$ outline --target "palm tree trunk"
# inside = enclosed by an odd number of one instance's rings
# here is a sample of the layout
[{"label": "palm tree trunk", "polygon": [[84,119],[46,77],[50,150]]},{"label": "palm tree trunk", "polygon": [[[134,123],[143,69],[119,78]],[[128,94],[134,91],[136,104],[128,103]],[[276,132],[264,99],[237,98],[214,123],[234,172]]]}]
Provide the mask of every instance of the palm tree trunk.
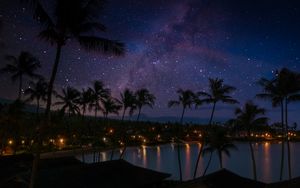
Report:
[{"label": "palm tree trunk", "polygon": [[209,126],[211,127],[214,114],[215,110],[216,102],[214,102],[213,105],[211,116],[209,122]]},{"label": "palm tree trunk", "polygon": [[122,151],[121,155],[120,153],[120,158],[118,159],[123,159],[125,154],[125,152],[127,148],[127,146],[125,145],[123,150]]},{"label": "palm tree trunk", "polygon": [[179,141],[178,139],[177,148],[177,154],[179,169],[179,173],[180,181],[182,181],[182,173],[181,162],[180,147]]},{"label": "palm tree trunk", "polygon": [[56,76],[60,59],[62,46],[61,44],[57,44],[57,47],[55,60],[54,65],[53,67],[51,76],[48,88],[47,97],[46,111],[45,112],[46,116],[50,121],[50,112],[52,99],[52,95],[54,83]]},{"label": "palm tree trunk", "polygon": [[97,117],[97,107],[95,110],[95,121]]},{"label": "palm tree trunk", "polygon": [[23,80],[22,77],[22,73],[19,77],[19,87],[18,96],[18,100],[21,100],[22,88],[22,84]]},{"label": "palm tree trunk", "polygon": [[39,115],[39,111],[40,105],[40,101],[41,100],[37,99],[37,104],[36,113],[38,117]]},{"label": "palm tree trunk", "polygon": [[289,179],[290,181],[292,177],[291,166],[291,161],[290,148],[288,130],[288,102],[286,97],[285,102],[285,123],[286,135],[287,149],[288,165],[288,171]]},{"label": "palm tree trunk", "polygon": [[220,164],[220,169],[224,168],[223,167],[222,154],[222,152],[220,151],[218,151],[218,155]]},{"label": "palm tree trunk", "polygon": [[82,116],[82,122],[84,120],[85,116],[86,109],[84,108],[83,107]]},{"label": "palm tree trunk", "polygon": [[40,147],[42,144],[38,139],[37,150],[37,151],[34,158],[32,168],[31,175],[30,179],[29,188],[34,188],[35,186],[36,181],[38,177],[38,170],[40,159]]},{"label": "palm tree trunk", "polygon": [[284,145],[285,145],[284,141],[285,141],[284,137],[285,133],[284,126],[284,109],[283,100],[281,100],[281,122],[282,126],[281,124],[282,128],[282,141],[281,154],[281,158],[280,173],[280,181],[282,180],[283,176],[284,160],[284,152],[285,150]]},{"label": "palm tree trunk", "polygon": [[210,155],[209,160],[206,167],[204,172],[202,176],[205,176],[208,169],[210,165],[212,158],[212,154],[214,153],[210,152]]},{"label": "palm tree trunk", "polygon": [[[57,44],[57,48],[56,55],[54,63],[50,80],[48,87],[47,96],[47,101],[45,113],[47,120],[46,124],[50,124],[50,117],[51,119],[50,112],[52,97],[53,87],[57,71],[60,57],[61,54],[62,44]],[[37,178],[38,173],[38,169],[40,158],[40,146],[42,145],[41,141],[42,142],[40,138],[39,138],[41,133],[37,134],[37,136],[38,141],[37,146],[38,144],[36,154],[34,159],[32,169],[30,183],[29,188],[34,188],[35,183]]]},{"label": "palm tree trunk", "polygon": [[203,151],[203,145],[204,145],[202,142],[199,153],[198,154],[196,163],[193,177],[195,179],[197,174],[198,166],[200,159],[201,156]]},{"label": "palm tree trunk", "polygon": [[185,109],[187,108],[183,107],[182,113],[180,121],[180,125],[181,124],[183,123],[183,119],[185,111]]},{"label": "palm tree trunk", "polygon": [[141,107],[140,107],[138,112],[137,121],[139,121],[141,111]]},{"label": "palm tree trunk", "polygon": [[[256,164],[253,148],[252,143],[253,142],[249,141],[249,146],[251,154],[252,166],[254,180],[257,180],[256,165]],[[250,135],[249,132],[248,135]]]},{"label": "palm tree trunk", "polygon": [[122,122],[124,119],[126,109],[124,107],[122,117]]}]

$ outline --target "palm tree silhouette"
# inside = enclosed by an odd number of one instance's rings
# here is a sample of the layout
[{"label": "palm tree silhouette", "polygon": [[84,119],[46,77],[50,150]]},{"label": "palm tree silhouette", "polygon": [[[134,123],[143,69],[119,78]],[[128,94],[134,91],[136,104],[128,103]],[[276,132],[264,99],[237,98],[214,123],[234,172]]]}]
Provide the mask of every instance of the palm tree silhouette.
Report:
[{"label": "palm tree silhouette", "polygon": [[87,50],[93,50],[105,53],[105,54],[110,53],[114,55],[120,55],[124,54],[124,44],[120,42],[100,37],[95,35],[90,34],[96,32],[105,32],[106,28],[104,25],[98,22],[98,16],[104,5],[104,1],[89,0],[87,1],[75,0],[71,1],[67,0],[57,0],[52,3],[54,10],[48,10],[47,11],[41,0],[25,0],[33,7],[34,17],[37,21],[46,27],[39,34],[40,38],[45,41],[56,47],[56,55],[49,84],[47,100],[46,113],[50,119],[51,95],[58,68],[63,45],[64,46],[72,39],[79,42],[80,46]]},{"label": "palm tree silhouette", "polygon": [[148,89],[143,88],[139,90],[138,89],[135,93],[136,99],[136,106],[138,110],[137,122],[139,120],[142,108],[142,107],[147,105],[148,106],[152,108],[154,104],[155,99],[156,99],[154,95],[150,93]]},{"label": "palm tree silhouette", "polygon": [[102,111],[105,119],[107,119],[108,115],[111,113],[119,115],[119,111],[122,107],[119,102],[119,101],[111,97],[109,97],[103,100],[103,107]]},{"label": "palm tree silhouette", "polygon": [[32,101],[36,100],[36,113],[38,116],[40,107],[40,102],[45,101],[46,101],[47,91],[48,86],[47,82],[43,79],[39,79],[38,81],[34,82],[31,81],[30,83],[30,87],[26,89],[24,93],[25,93],[26,96],[29,96],[27,100],[28,101]]},{"label": "palm tree silhouette", "polygon": [[[78,0],[68,1],[70,0],[60,0],[52,1],[52,6],[46,10],[41,0],[23,0],[28,3],[33,10],[33,18],[45,27],[39,34],[40,38],[45,41],[56,47],[56,53],[48,88],[47,100],[45,113],[49,124],[50,116],[50,110],[52,102],[52,97],[51,97],[56,76],[60,60],[62,49],[71,39],[78,42],[80,46],[87,50],[93,50],[101,52],[105,54],[122,55],[125,53],[124,44],[120,42],[93,35],[90,34],[96,31],[101,32],[106,32],[106,27],[102,24],[98,22],[98,16],[104,5],[105,1],[91,0],[84,1]],[[38,150],[33,164],[33,168],[30,183],[30,188],[34,187],[38,166],[39,156],[40,158],[39,150]]]},{"label": "palm tree silhouette", "polygon": [[53,104],[56,105],[62,105],[61,109],[63,113],[68,112],[69,117],[70,116],[76,114],[80,114],[79,99],[80,101],[80,93],[77,89],[70,87],[65,88],[67,89],[62,89],[62,95],[58,94],[55,96],[60,100],[57,102]]},{"label": "palm tree silhouette", "polygon": [[134,107],[136,102],[135,101],[135,97],[134,93],[130,90],[129,89],[125,89],[123,92],[123,93],[120,94],[121,98],[120,103],[122,104],[123,112],[122,116],[122,120],[123,122],[126,111],[128,108],[133,109],[135,109],[135,107]]},{"label": "palm tree silhouette", "polygon": [[242,126],[247,132],[247,134],[251,156],[254,180],[257,180],[256,165],[251,138],[251,131],[252,131],[254,127],[266,125],[268,120],[268,118],[264,117],[261,116],[265,114],[265,109],[261,108],[254,104],[253,103],[252,101],[248,101],[244,106],[243,108],[236,108],[235,112],[236,118],[235,120],[237,124],[238,125]]},{"label": "palm tree silhouette", "polygon": [[195,102],[197,99],[196,94],[194,93],[190,90],[186,90],[178,89],[177,92],[179,96],[178,100],[172,100],[168,102],[168,107],[171,107],[181,105],[182,107],[182,111],[180,120],[180,124],[184,123],[183,122],[183,119],[185,112],[187,108],[191,108],[192,105],[196,103]]},{"label": "palm tree silhouette", "polygon": [[[192,105],[195,104],[196,96],[191,90],[184,90],[180,89],[176,91],[179,96],[178,100],[172,100],[168,102],[168,107],[171,107],[181,105],[182,107],[182,111],[180,120],[180,124],[184,123],[183,122],[183,118],[186,110],[186,108],[191,108]],[[178,128],[177,135],[177,149],[178,161],[179,169],[180,181],[182,181],[182,171],[181,166],[180,147],[179,134],[179,130]]]},{"label": "palm tree silhouette", "polygon": [[214,129],[210,131],[209,139],[208,140],[208,145],[207,147],[203,149],[203,155],[209,153],[210,155],[208,163],[203,174],[203,176],[205,175],[210,165],[212,158],[213,153],[216,152],[219,159],[220,169],[224,168],[223,167],[223,161],[222,154],[224,154],[230,157],[230,151],[233,150],[237,150],[237,148],[226,135],[226,134],[225,130],[218,128],[215,127]]},{"label": "palm tree silhouette", "polygon": [[95,81],[93,84],[93,88],[91,88],[93,101],[92,106],[94,107],[95,115],[95,120],[97,117],[97,113],[99,110],[103,110],[101,105],[104,101],[105,99],[109,98],[110,94],[110,90],[107,88],[105,88],[104,83],[100,81]]},{"label": "palm tree silhouette", "polygon": [[236,88],[229,85],[224,84],[223,81],[224,83],[223,79],[215,78],[216,79],[209,78],[209,93],[203,92],[199,92],[199,94],[208,97],[205,99],[203,99],[203,102],[210,103],[214,104],[213,105],[212,111],[209,122],[209,126],[211,126],[217,102],[227,103],[230,104],[235,104],[239,102],[228,95],[237,89]]},{"label": "palm tree silhouette", "polygon": [[276,107],[280,105],[281,113],[281,120],[282,138],[281,153],[280,172],[280,181],[281,181],[283,176],[284,162],[284,153],[285,149],[284,136],[285,132],[284,127],[284,95],[279,86],[277,82],[273,79],[274,80],[269,80],[265,78],[261,78],[258,82],[258,83],[263,89],[263,93],[258,94],[255,96],[262,99],[271,100],[273,108],[274,107]]},{"label": "palm tree silhouette", "polygon": [[40,63],[38,59],[28,52],[22,51],[18,57],[13,56],[8,54],[5,58],[9,63],[5,65],[6,66],[1,69],[1,72],[5,73],[9,73],[13,75],[11,77],[13,82],[14,81],[18,80],[19,82],[18,97],[19,101],[21,99],[23,83],[24,76],[27,76],[33,78],[39,78],[39,75],[34,72],[40,67]]},{"label": "palm tree silhouette", "polygon": [[81,105],[82,111],[82,115],[84,119],[84,117],[88,108],[88,110],[92,109],[93,95],[93,90],[90,88],[86,89],[88,90],[83,89],[80,96],[79,103]]},{"label": "palm tree silhouette", "polygon": [[[282,138],[286,141],[287,145],[288,169],[289,180],[292,178],[291,166],[290,149],[288,134],[288,126],[289,128],[288,121],[288,103],[295,101],[300,101],[300,74],[289,70],[289,69],[284,68],[279,71],[275,71],[274,79],[270,80],[263,78],[259,81],[259,85],[263,86],[265,92],[256,96],[267,99],[271,99],[274,107],[280,105],[281,107],[282,134]],[[283,176],[284,150],[284,140],[282,143],[281,164],[280,179],[281,181]]]}]

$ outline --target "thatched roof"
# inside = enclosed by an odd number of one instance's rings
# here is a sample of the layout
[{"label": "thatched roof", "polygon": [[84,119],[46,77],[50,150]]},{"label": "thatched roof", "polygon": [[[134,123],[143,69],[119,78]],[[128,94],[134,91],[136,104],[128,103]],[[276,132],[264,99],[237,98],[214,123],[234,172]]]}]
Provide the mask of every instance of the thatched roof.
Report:
[{"label": "thatched roof", "polygon": [[166,178],[170,176],[169,174],[162,173],[147,169],[135,166],[123,160],[115,160],[111,161],[89,164],[82,164],[72,165],[65,167],[61,167],[46,169],[40,171],[38,183],[38,187],[45,188],[54,188],[52,187],[61,188],[93,188],[97,187],[106,188],[115,188],[119,187],[126,188],[150,187],[155,184],[159,183]]},{"label": "thatched roof", "polygon": [[222,169],[218,171],[197,179],[188,181],[183,183],[180,187],[185,188],[221,188],[225,187],[236,188],[262,188],[266,186],[266,184],[261,182],[255,181],[251,179],[245,178],[238,175],[225,169]]},{"label": "thatched roof", "polygon": [[271,183],[267,185],[267,188],[299,188],[300,186],[300,177],[296,177],[298,178],[294,178],[289,181],[285,180],[287,181],[275,182],[277,183]]}]

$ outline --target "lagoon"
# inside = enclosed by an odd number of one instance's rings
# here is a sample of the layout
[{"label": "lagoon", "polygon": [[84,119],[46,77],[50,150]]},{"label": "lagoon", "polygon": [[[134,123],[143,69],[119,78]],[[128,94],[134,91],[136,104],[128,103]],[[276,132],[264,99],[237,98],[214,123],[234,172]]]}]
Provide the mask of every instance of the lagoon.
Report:
[{"label": "lagoon", "polygon": [[[147,168],[154,170],[171,174],[171,179],[178,180],[179,176],[177,156],[176,148],[174,144],[167,144],[165,145],[153,146],[131,147],[127,148],[124,158],[127,161],[135,165]],[[254,143],[254,149],[257,167],[258,180],[267,183],[279,181],[281,150],[281,143],[259,142],[261,143]],[[224,167],[244,177],[252,178],[252,166],[248,143],[244,142],[234,142],[238,149],[237,151],[232,151],[230,157],[223,156],[224,162]],[[192,179],[197,156],[200,149],[200,143],[195,143],[191,144],[184,144],[180,147],[182,166],[183,180],[187,180]],[[300,142],[290,142],[291,150],[291,155],[292,173],[293,177],[300,176]],[[214,155],[209,169],[208,170],[207,174],[219,170],[219,161],[216,155]],[[206,166],[209,155],[208,155],[201,158],[198,169],[197,175],[201,176]],[[111,151],[107,151],[97,154],[100,161],[110,160]],[[86,162],[93,162],[93,154],[86,154],[85,159]],[[118,159],[120,155],[121,149],[117,149],[114,153],[114,159]],[[287,159],[284,168],[284,179],[287,179]],[[77,159],[81,159],[80,155]],[[285,154],[285,160],[287,157]]]}]

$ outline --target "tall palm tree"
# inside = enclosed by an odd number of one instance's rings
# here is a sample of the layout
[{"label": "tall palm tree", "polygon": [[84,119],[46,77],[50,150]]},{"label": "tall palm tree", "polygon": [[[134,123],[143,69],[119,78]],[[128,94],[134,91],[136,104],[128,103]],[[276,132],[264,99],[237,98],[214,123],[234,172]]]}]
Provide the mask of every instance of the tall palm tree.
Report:
[{"label": "tall palm tree", "polygon": [[31,101],[36,100],[36,114],[38,115],[40,107],[40,102],[45,101],[46,101],[47,91],[48,86],[47,82],[43,79],[39,79],[38,81],[34,82],[31,81],[30,83],[30,87],[25,90],[25,95],[28,96],[29,96],[27,100],[27,101]]},{"label": "tall palm tree", "polygon": [[191,108],[195,103],[195,100],[197,100],[196,94],[192,91],[190,90],[185,90],[179,89],[178,91],[177,89],[178,98],[179,96],[178,100],[172,100],[168,102],[168,107],[171,107],[181,105],[182,107],[182,111],[180,120],[180,124],[184,123],[183,122],[183,119],[185,112],[187,108]]},{"label": "tall palm tree", "polygon": [[[191,90],[184,90],[180,89],[176,91],[179,96],[178,100],[172,100],[168,102],[168,107],[171,107],[181,105],[182,107],[182,111],[180,120],[180,124],[182,124],[184,115],[187,108],[191,108],[192,105],[195,104],[196,96]],[[179,134],[179,130],[178,128],[177,135],[177,149],[178,161],[179,169],[180,181],[182,181],[182,171],[181,166],[180,147]]]},{"label": "tall palm tree", "polygon": [[104,38],[97,35],[91,35],[91,33],[99,32],[100,33],[106,31],[106,27],[102,24],[98,22],[98,16],[104,5],[104,1],[98,0],[86,0],[88,1],[76,0],[71,1],[67,0],[57,0],[52,2],[53,6],[49,6],[46,8],[53,7],[53,9],[46,9],[42,0],[22,0],[29,3],[33,7],[34,17],[37,21],[45,26],[43,30],[39,34],[40,38],[45,41],[56,47],[56,55],[49,84],[47,101],[46,114],[49,116],[51,104],[51,95],[58,67],[63,46],[64,46],[72,39],[79,42],[79,45],[88,50],[93,50],[105,53],[105,54],[109,53],[115,55],[120,55],[124,54],[124,47],[123,43],[117,41]]},{"label": "tall palm tree", "polygon": [[141,112],[143,106],[148,106],[152,108],[154,104],[155,99],[156,99],[154,95],[150,93],[148,89],[143,88],[139,90],[138,89],[135,93],[136,99],[136,104],[138,111],[137,121],[139,120]]},{"label": "tall palm tree", "polygon": [[236,108],[235,112],[236,118],[236,123],[244,128],[247,132],[247,134],[251,156],[254,180],[257,180],[256,165],[251,138],[251,131],[252,131],[254,127],[266,125],[268,120],[268,118],[262,116],[265,114],[265,109],[261,108],[254,104],[250,101],[248,101],[244,106],[243,108]]},{"label": "tall palm tree", "polygon": [[276,71],[275,78],[275,83],[276,81],[284,97],[285,120],[285,134],[284,138],[286,139],[287,147],[288,167],[288,171],[289,179],[292,179],[291,162],[290,147],[288,133],[289,126],[288,121],[288,104],[291,102],[300,100],[300,93],[299,95],[300,89],[300,74],[296,72],[290,70],[286,68],[284,68],[279,71]]},{"label": "tall palm tree", "polygon": [[5,58],[9,63],[5,65],[6,66],[1,69],[1,72],[5,73],[9,73],[13,75],[11,77],[13,81],[19,80],[18,99],[21,99],[23,83],[24,76],[27,76],[33,78],[37,78],[40,76],[34,72],[39,68],[40,68],[40,63],[38,59],[28,52],[22,51],[18,57],[13,56],[8,54]]},{"label": "tall palm tree", "polygon": [[200,94],[207,97],[206,99],[203,99],[204,102],[213,104],[213,106],[209,122],[209,126],[211,126],[217,102],[220,102],[230,104],[234,104],[238,103],[238,101],[232,98],[229,94],[230,94],[237,89],[236,88],[232,86],[224,84],[223,81],[224,83],[223,79],[215,78],[216,79],[209,78],[209,93],[203,92],[199,92],[199,94]]},{"label": "tall palm tree", "polygon": [[[74,41],[78,41],[80,46],[87,50],[94,50],[105,54],[122,55],[125,53],[124,44],[120,42],[101,37],[97,35],[91,35],[91,33],[99,32],[105,32],[106,28],[104,25],[98,22],[98,17],[101,12],[105,2],[101,0],[86,0],[88,1],[76,0],[71,1],[67,0],[59,0],[51,1],[53,6],[48,6],[46,10],[42,0],[23,0],[31,6],[33,10],[33,18],[43,25],[44,25],[44,29],[39,34],[40,38],[45,41],[56,47],[56,53],[48,88],[47,100],[45,113],[48,121],[50,120],[50,110],[52,102],[52,95],[54,83],[56,76],[60,60],[62,49],[72,38]],[[38,148],[33,164],[33,168],[29,187],[34,188],[34,185],[37,173],[40,155]]]},{"label": "tall palm tree", "polygon": [[68,115],[80,114],[79,99],[80,101],[80,93],[77,89],[70,87],[65,88],[67,89],[62,89],[62,95],[58,94],[55,96],[60,100],[57,102],[53,104],[56,105],[62,105],[62,106],[61,110],[65,113],[66,112],[68,112]]},{"label": "tall palm tree", "polygon": [[300,74],[289,70],[290,69],[283,68],[283,69],[275,71],[275,77],[270,80],[263,78],[258,82],[264,88],[265,92],[256,96],[263,98],[271,99],[273,106],[281,105],[282,136],[283,140],[282,144],[281,163],[280,180],[282,180],[283,173],[284,153],[284,139],[287,144],[288,169],[289,180],[292,178],[291,165],[290,148],[288,134],[288,103],[295,101],[300,101]]},{"label": "tall palm tree", "polygon": [[119,115],[119,111],[122,107],[119,102],[119,101],[111,97],[109,97],[107,98],[103,101],[103,107],[102,111],[105,119],[107,119],[108,115],[111,113]]},{"label": "tall palm tree", "polygon": [[280,181],[281,181],[283,177],[284,161],[284,153],[285,149],[284,136],[285,132],[284,121],[284,94],[278,83],[274,78],[271,80],[265,78],[261,78],[258,82],[259,85],[263,88],[263,92],[259,94],[256,95],[256,97],[263,99],[269,100],[272,102],[272,106],[275,107],[280,106],[281,112],[281,120],[282,138],[281,152],[280,171]]},{"label": "tall palm tree", "polygon": [[104,100],[110,97],[110,90],[107,88],[105,88],[104,83],[100,81],[95,81],[93,84],[93,88],[91,88],[92,94],[93,102],[92,106],[94,107],[95,115],[95,120],[97,116],[97,112],[100,110],[104,110],[103,109],[101,104],[105,101]]},{"label": "tall palm tree", "polygon": [[123,110],[122,119],[123,122],[124,118],[124,117],[127,109],[129,108],[134,109],[134,106],[136,102],[135,101],[135,97],[134,93],[130,90],[129,89],[125,89],[123,92],[123,93],[120,94],[121,98],[120,102],[121,102]]},{"label": "tall palm tree", "polygon": [[211,162],[213,153],[216,152],[219,159],[220,168],[222,169],[223,167],[223,160],[222,155],[224,154],[230,157],[230,151],[233,150],[237,150],[237,148],[226,135],[226,132],[223,130],[219,128],[214,128],[214,130],[211,130],[211,135],[209,136],[208,145],[207,147],[203,149],[203,155],[208,154],[206,153],[210,154],[209,160],[207,165],[203,174],[203,176],[205,175],[208,169]]},{"label": "tall palm tree", "polygon": [[86,113],[87,108],[88,109],[91,109],[92,108],[93,96],[93,90],[90,88],[86,89],[88,90],[83,89],[80,96],[79,102],[81,106],[82,112],[82,116],[84,117]]}]

